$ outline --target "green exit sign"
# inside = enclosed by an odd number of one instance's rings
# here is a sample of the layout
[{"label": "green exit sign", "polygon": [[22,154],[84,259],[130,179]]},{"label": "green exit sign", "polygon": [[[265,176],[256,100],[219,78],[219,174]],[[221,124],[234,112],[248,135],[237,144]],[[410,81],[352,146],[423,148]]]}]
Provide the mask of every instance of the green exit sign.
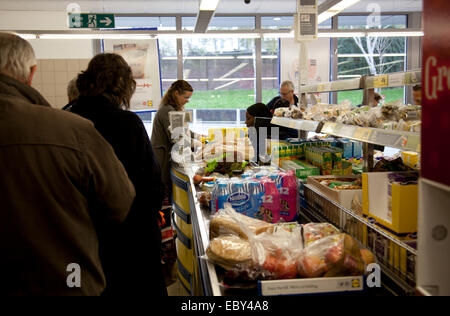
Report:
[{"label": "green exit sign", "polygon": [[86,13],[70,13],[69,16],[69,28],[115,28],[115,23],[114,14],[108,14]]}]

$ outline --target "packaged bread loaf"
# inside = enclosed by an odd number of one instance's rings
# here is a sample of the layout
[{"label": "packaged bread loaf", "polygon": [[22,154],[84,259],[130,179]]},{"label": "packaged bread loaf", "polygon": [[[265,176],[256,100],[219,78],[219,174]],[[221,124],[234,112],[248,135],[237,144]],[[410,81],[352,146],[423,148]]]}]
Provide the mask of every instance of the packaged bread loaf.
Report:
[{"label": "packaged bread loaf", "polygon": [[206,252],[210,260],[224,268],[224,269],[229,270],[234,266],[239,263],[250,263],[252,258],[252,253],[250,245],[248,241],[244,240],[239,237],[235,235],[225,235],[212,239],[210,242],[210,244]]},{"label": "packaged bread loaf", "polygon": [[243,231],[242,227],[246,227],[250,231],[256,235],[267,231],[271,232],[273,229],[273,225],[269,223],[249,217],[234,211],[232,208],[225,207],[225,209],[219,211],[216,215],[211,218],[210,225],[210,239],[223,235],[231,234],[236,235],[243,239],[247,240],[248,236]]}]

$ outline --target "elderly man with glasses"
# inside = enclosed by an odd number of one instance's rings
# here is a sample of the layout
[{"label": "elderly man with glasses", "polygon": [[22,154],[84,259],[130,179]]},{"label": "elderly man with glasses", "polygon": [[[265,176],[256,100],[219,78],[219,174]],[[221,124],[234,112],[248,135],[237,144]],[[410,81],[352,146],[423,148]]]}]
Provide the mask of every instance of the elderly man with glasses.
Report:
[{"label": "elderly man with glasses", "polygon": [[290,81],[283,81],[280,86],[280,95],[276,97],[274,97],[268,104],[267,102],[267,106],[272,113],[275,110],[277,101],[281,99],[288,101],[290,105],[298,105],[299,101],[298,97],[294,94],[294,84]]}]

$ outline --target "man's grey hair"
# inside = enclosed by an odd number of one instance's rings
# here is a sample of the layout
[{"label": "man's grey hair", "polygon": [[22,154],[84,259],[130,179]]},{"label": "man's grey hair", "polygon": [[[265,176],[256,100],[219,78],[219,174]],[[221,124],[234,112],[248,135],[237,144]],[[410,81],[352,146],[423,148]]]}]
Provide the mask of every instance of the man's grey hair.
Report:
[{"label": "man's grey hair", "polygon": [[67,93],[69,101],[70,103],[79,97],[79,92],[76,84],[77,78],[78,77],[74,77],[68,84],[67,89]]},{"label": "man's grey hair", "polygon": [[37,64],[33,48],[29,42],[17,35],[12,33],[0,32],[0,72],[22,81],[27,81],[30,75],[31,67]]},{"label": "man's grey hair", "polygon": [[288,81],[284,81],[280,84],[280,88],[285,86],[290,87],[288,88],[292,91],[296,90],[295,89],[294,85],[292,81],[286,80]]}]

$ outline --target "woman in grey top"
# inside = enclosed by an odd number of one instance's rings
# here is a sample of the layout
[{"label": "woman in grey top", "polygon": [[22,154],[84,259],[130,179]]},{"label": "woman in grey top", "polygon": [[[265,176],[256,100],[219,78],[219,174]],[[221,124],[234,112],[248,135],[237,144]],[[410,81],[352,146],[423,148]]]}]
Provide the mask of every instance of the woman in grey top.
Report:
[{"label": "woman in grey top", "polygon": [[189,83],[183,80],[179,80],[174,82],[165,94],[161,102],[160,107],[155,117],[153,127],[151,141],[153,149],[161,167],[162,177],[162,181],[168,188],[170,193],[170,170],[171,152],[173,144],[169,128],[169,111],[184,111],[184,105],[189,102],[189,100],[193,93],[193,88]]}]

